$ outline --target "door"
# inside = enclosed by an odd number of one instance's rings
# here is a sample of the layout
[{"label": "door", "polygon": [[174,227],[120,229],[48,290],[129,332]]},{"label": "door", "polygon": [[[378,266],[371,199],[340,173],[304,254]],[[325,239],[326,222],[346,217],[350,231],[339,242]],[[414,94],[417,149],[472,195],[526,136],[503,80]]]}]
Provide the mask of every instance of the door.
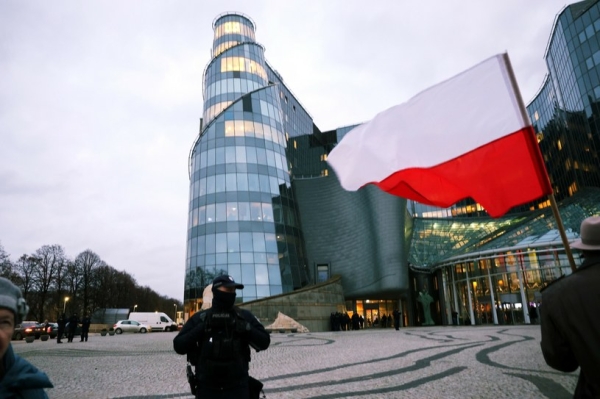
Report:
[{"label": "door", "polygon": [[367,309],[365,310],[366,314],[366,322],[367,326],[372,327],[374,326],[374,323],[378,322],[379,318],[379,310],[377,309]]}]

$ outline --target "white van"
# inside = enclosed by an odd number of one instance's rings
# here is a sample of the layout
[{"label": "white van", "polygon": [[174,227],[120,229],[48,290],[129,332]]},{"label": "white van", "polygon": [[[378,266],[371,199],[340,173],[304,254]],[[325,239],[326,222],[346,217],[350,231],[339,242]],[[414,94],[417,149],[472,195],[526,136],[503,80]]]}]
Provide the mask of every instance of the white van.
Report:
[{"label": "white van", "polygon": [[146,324],[152,331],[177,331],[177,324],[166,314],[162,312],[131,312],[129,315],[129,320],[134,320],[140,323]]}]

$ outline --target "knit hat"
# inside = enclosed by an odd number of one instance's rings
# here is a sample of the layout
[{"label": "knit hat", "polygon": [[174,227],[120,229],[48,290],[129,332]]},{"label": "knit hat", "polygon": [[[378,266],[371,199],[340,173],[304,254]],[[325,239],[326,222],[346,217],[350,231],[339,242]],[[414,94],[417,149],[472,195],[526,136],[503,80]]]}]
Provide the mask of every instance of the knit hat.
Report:
[{"label": "knit hat", "polygon": [[16,324],[20,324],[27,315],[29,308],[25,300],[22,295],[21,290],[8,279],[0,277],[0,308],[5,308],[11,310],[15,315],[15,320]]}]

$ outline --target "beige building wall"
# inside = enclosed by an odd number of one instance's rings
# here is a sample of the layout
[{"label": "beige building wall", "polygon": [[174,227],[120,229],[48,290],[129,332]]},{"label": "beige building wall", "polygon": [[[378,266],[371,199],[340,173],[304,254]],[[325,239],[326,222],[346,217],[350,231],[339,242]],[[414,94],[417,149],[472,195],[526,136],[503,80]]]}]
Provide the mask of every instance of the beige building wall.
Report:
[{"label": "beige building wall", "polygon": [[327,281],[288,293],[257,300],[244,303],[239,306],[252,312],[264,326],[272,324],[280,312],[290,317],[307,328],[311,332],[330,331],[330,313],[335,312],[346,312],[341,276],[337,275]]}]

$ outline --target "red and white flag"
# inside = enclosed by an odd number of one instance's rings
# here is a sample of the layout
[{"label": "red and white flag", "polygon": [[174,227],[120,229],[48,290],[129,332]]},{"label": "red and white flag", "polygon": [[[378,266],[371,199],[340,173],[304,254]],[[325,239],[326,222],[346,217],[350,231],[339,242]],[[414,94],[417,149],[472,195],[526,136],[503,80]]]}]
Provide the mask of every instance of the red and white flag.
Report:
[{"label": "red and white flag", "polygon": [[482,205],[491,216],[499,217],[513,207],[553,193],[533,129],[512,83],[507,54],[501,54],[490,58],[452,78],[427,89],[406,102],[381,112],[374,119],[355,128],[346,134],[339,144],[329,153],[328,160],[345,190],[354,191],[368,184],[374,184],[389,193],[425,204],[446,208],[469,196]]}]

